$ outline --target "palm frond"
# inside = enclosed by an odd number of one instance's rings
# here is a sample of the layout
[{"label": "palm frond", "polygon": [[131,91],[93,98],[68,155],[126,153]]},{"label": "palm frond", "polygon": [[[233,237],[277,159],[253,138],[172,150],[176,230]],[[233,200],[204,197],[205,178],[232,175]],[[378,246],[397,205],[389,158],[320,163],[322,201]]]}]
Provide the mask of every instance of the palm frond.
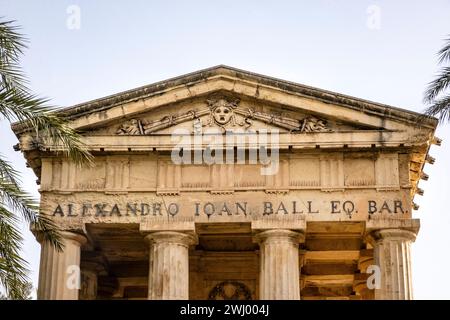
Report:
[{"label": "palm frond", "polygon": [[13,167],[10,162],[5,159],[1,153],[0,154],[0,178],[2,178],[6,179],[12,183],[18,185],[19,185],[20,181],[20,179],[19,172],[15,169]]},{"label": "palm frond", "polygon": [[15,23],[15,21],[0,21],[0,80],[3,87],[17,87],[21,89],[26,89],[26,78],[21,70],[19,63],[20,58],[26,48],[26,44],[27,40],[19,33],[20,28]]},{"label": "palm frond", "polygon": [[[53,145],[62,146],[62,150],[73,160],[79,164],[92,162],[92,157],[78,134],[56,112],[56,108],[47,105],[48,100],[33,95],[27,86],[27,79],[20,66],[20,59],[26,47],[26,40],[20,33],[14,21],[0,21],[0,118],[4,118],[10,122],[18,121],[24,123],[26,128],[31,134],[38,144],[50,141]],[[22,245],[22,236],[18,227],[22,217],[37,233],[43,237],[43,241],[48,241],[59,250],[64,248],[58,228],[49,217],[39,213],[38,203],[20,187],[19,175],[12,165],[0,155],[0,283],[6,290],[9,299],[24,299],[29,291],[27,275],[27,263],[20,255],[20,249]]]},{"label": "palm frond", "polygon": [[438,74],[436,79],[431,82],[430,83],[427,90],[426,89],[424,101],[426,103],[430,103],[442,92],[448,88],[449,88],[450,84],[450,67],[445,67],[441,70],[440,74]]},{"label": "palm frond", "polygon": [[7,206],[15,212],[20,212],[27,222],[30,223],[35,222],[37,214],[39,208],[37,203],[32,197],[27,194],[16,185],[7,180],[3,178],[0,178],[0,200],[2,204]]},{"label": "palm frond", "polygon": [[450,121],[450,95],[448,95],[435,101],[424,111],[425,115],[430,116],[438,116],[440,122],[449,121]]},{"label": "palm frond", "polygon": [[33,227],[35,231],[41,233],[43,237],[58,249],[62,249],[63,246],[59,232],[55,224],[47,217],[38,213],[39,207],[37,201],[30,196],[17,185],[5,179],[0,177],[0,197],[1,203],[15,212],[19,212],[26,221],[29,224]]},{"label": "palm frond", "polygon": [[20,67],[19,59],[26,47],[25,40],[18,32],[19,28],[15,26],[13,21],[8,21],[4,22],[0,22],[0,115],[10,122],[18,121],[23,122],[37,135],[41,135],[49,138],[53,144],[61,144],[68,157],[69,157],[78,164],[91,164],[93,158],[85,144],[82,141],[79,135],[69,126],[67,122],[56,114],[56,108],[47,105],[48,100],[40,98],[35,95],[31,94],[26,85],[26,79]]},{"label": "palm frond", "polygon": [[20,289],[28,280],[27,275],[27,263],[24,259],[20,257],[20,250],[23,240],[16,221],[13,214],[0,203],[0,282],[6,290],[8,296],[12,299],[23,299],[22,293]]},{"label": "palm frond", "polygon": [[52,144],[60,144],[65,151],[68,157],[78,164],[92,164],[93,158],[87,147],[82,141],[80,136],[71,128],[67,122],[56,114],[56,108],[46,105],[47,101],[22,91],[18,90],[0,90],[0,114],[11,122],[16,120],[25,122],[30,128],[34,129],[36,137],[42,136],[50,140]]},{"label": "palm frond", "polygon": [[27,40],[19,31],[20,27],[16,25],[16,21],[12,20],[8,20],[6,21],[0,21],[0,57],[7,57],[14,61],[18,61],[20,57],[23,53],[23,50],[26,49],[26,44]]},{"label": "palm frond", "polygon": [[439,50],[438,55],[439,63],[443,63],[447,61],[450,61],[450,37],[445,40],[446,42],[446,43],[443,48]]}]

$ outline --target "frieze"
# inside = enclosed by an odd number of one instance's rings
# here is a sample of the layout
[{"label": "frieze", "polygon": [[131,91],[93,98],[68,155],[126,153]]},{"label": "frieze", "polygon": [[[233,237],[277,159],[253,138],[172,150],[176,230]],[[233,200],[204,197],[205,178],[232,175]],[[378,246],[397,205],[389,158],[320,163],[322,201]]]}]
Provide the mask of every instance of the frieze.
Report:
[{"label": "frieze", "polygon": [[271,201],[262,201],[258,204],[249,205],[246,201],[231,202],[225,201],[183,203],[173,202],[156,202],[100,203],[87,202],[81,203],[57,203],[50,214],[55,217],[76,217],[80,218],[89,217],[129,217],[148,216],[159,217],[168,216],[177,217],[182,211],[187,212],[193,217],[207,216],[209,218],[213,216],[274,216],[331,214],[332,215],[345,215],[351,218],[353,214],[362,213],[369,216],[376,214],[403,215],[409,213],[402,200],[367,200],[362,204],[352,200],[343,199],[318,203],[313,200]]}]

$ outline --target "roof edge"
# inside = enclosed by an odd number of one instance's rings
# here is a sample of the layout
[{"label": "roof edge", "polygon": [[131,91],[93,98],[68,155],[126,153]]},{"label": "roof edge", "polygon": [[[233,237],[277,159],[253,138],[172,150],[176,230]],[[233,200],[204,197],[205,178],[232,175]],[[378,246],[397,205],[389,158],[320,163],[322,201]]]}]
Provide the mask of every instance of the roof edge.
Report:
[{"label": "roof edge", "polygon": [[[393,116],[411,122],[417,122],[418,119],[423,119],[423,125],[432,129],[436,128],[438,124],[438,119],[431,117],[425,116],[421,113],[393,106],[330,91],[260,74],[224,65],[217,65],[215,66],[174,77],[147,85],[114,94],[61,109],[57,111],[59,115],[67,119],[73,119],[88,113],[98,111],[114,105],[138,99],[143,96],[158,92],[162,90],[182,84],[201,81],[213,76],[222,75],[229,75],[246,80],[249,80],[295,93],[348,107],[361,109],[364,111],[370,111],[387,116]],[[28,129],[27,122],[17,122],[10,125],[16,135]]]}]

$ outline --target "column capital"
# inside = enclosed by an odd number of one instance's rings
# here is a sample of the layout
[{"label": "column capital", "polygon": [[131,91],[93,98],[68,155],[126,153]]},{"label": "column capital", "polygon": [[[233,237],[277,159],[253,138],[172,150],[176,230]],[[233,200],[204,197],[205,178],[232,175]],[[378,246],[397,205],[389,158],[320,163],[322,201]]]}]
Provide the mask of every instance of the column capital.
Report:
[{"label": "column capital", "polygon": [[279,242],[284,241],[288,241],[294,244],[298,244],[304,241],[304,233],[302,232],[286,229],[269,229],[271,230],[266,230],[255,233],[253,237],[254,242],[259,243]]},{"label": "column capital", "polygon": [[259,244],[260,250],[260,280],[259,284],[260,295],[260,299],[269,300],[298,300],[300,297],[300,289],[299,242],[304,239],[303,233],[287,229],[273,229],[261,231],[255,235],[253,240]]},{"label": "column capital", "polygon": [[[59,231],[60,234],[63,241],[71,240],[76,242],[80,244],[80,246],[81,246],[87,243],[87,237],[84,235],[76,232],[66,231]],[[44,235],[42,231],[35,231],[33,232],[35,236],[37,241],[41,244],[43,243],[44,239]]]},{"label": "column capital", "polygon": [[299,231],[304,233],[306,229],[306,221],[304,216],[298,216],[292,217],[270,217],[272,216],[258,218],[251,221],[251,227],[252,231],[257,232],[261,231],[278,229],[287,230]]},{"label": "column capital", "polygon": [[376,218],[368,220],[365,225],[366,233],[370,233],[374,231],[385,229],[397,229],[408,230],[417,234],[420,228],[420,219],[411,219],[389,218],[390,219],[384,218]]},{"label": "column capital", "polygon": [[179,244],[188,247],[197,243],[198,243],[198,239],[196,234],[192,232],[170,231],[155,231],[157,232],[152,232],[148,234],[145,238],[150,244],[155,243],[170,243]]},{"label": "column capital", "polygon": [[367,241],[373,245],[374,244],[385,240],[390,241],[409,241],[414,242],[416,238],[416,232],[408,230],[402,229],[393,229],[387,228],[389,229],[382,229],[374,230],[367,234],[366,237]]},{"label": "column capital", "polygon": [[167,217],[160,218],[162,217],[153,218],[155,217],[147,217],[140,223],[139,228],[140,232],[145,235],[152,232],[166,231],[187,232],[195,233],[195,223],[193,217],[184,218],[184,217],[167,220]]}]

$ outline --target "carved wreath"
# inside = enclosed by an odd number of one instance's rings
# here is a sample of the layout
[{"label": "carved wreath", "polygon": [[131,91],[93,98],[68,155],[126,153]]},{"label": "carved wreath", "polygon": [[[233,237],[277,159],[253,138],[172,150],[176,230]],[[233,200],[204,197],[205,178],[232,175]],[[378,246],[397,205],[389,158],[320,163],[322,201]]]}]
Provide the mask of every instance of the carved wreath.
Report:
[{"label": "carved wreath", "polygon": [[251,292],[248,287],[244,284],[240,282],[236,281],[225,281],[217,284],[210,292],[208,298],[210,300],[252,300]]}]

